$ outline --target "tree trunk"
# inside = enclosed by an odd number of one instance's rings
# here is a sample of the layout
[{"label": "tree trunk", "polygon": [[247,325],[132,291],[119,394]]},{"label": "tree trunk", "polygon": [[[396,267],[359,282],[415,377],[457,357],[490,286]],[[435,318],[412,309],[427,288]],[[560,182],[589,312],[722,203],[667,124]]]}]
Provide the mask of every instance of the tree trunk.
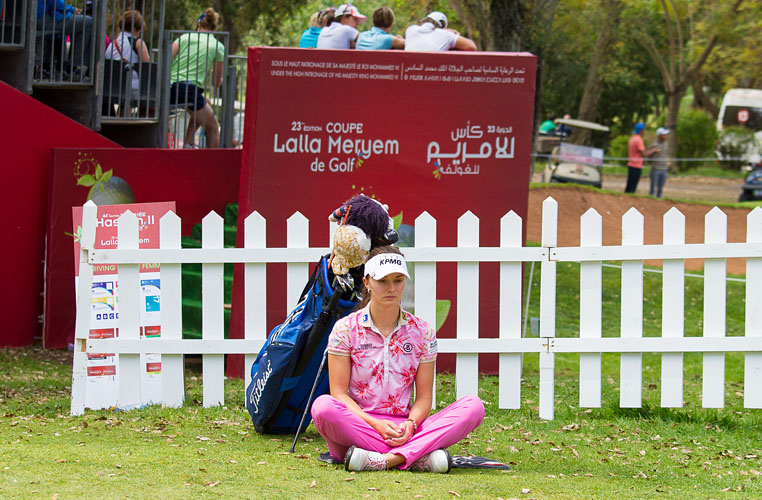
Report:
[{"label": "tree trunk", "polygon": [[465,33],[463,35],[473,40],[479,50],[495,50],[491,47],[495,44],[491,38],[491,19],[489,2],[486,0],[450,0],[450,4],[455,12],[459,22],[463,24]]},{"label": "tree trunk", "polygon": [[[685,87],[681,87],[666,94],[667,102],[667,111],[665,123],[665,127],[670,129],[671,133],[667,137],[668,151],[667,155],[669,159],[677,157],[677,139],[676,137],[677,125],[680,103],[685,93]],[[671,171],[676,171],[680,169],[678,163],[671,159],[668,164]]]},{"label": "tree trunk", "polygon": [[222,26],[218,26],[218,30],[223,31],[227,31],[229,34],[229,39],[227,49],[229,54],[235,54],[240,46],[240,35],[235,25],[234,19],[236,19],[236,7],[233,1],[229,0],[215,0],[217,10],[221,15],[223,22]]},{"label": "tree trunk", "polygon": [[700,75],[693,81],[692,85],[694,96],[694,106],[703,110],[711,114],[714,120],[717,120],[719,112],[719,108],[703,90],[703,80]]},{"label": "tree trunk", "polygon": [[[577,115],[580,120],[595,121],[597,117],[597,111],[602,82],[600,76],[601,67],[604,67],[612,45],[615,41],[615,31],[619,21],[619,14],[621,7],[619,0],[602,0],[601,5],[603,16],[601,27],[594,49]],[[586,144],[590,142],[591,131],[587,129],[573,129],[571,141],[580,144]]]},{"label": "tree trunk", "polygon": [[520,33],[523,27],[524,9],[521,0],[498,0],[491,3],[491,9],[490,23],[492,27],[492,42],[493,46],[489,50],[514,52],[520,50]]}]

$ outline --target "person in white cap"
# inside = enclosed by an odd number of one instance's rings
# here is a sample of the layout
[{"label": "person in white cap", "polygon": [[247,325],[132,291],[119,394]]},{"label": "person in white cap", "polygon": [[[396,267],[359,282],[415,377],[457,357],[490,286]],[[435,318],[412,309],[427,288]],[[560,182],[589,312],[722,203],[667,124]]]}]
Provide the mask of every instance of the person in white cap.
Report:
[{"label": "person in white cap", "polygon": [[668,174],[668,144],[666,141],[666,137],[670,132],[669,128],[661,127],[657,129],[657,142],[651,146],[650,150],[653,151],[650,157],[651,166],[650,177],[650,195],[658,198],[662,198],[662,193]]},{"label": "person in white cap", "polygon": [[343,4],[334,10],[334,16],[333,20],[329,21],[321,31],[318,37],[316,48],[321,49],[354,49],[359,33],[357,26],[366,22],[367,17],[361,14],[355,6],[348,4]]},{"label": "person in white cap", "polygon": [[[448,473],[453,463],[446,448],[457,443],[479,426],[484,416],[484,405],[477,396],[464,397],[434,415],[429,416],[432,403],[437,343],[433,326],[400,308],[401,300],[409,276],[404,257],[398,247],[382,246],[371,250],[365,263],[363,299],[357,311],[337,321],[330,335],[327,345],[330,392],[316,399],[311,410],[314,425],[326,441],[331,457],[343,461],[348,471],[381,470],[395,468],[419,471]],[[410,399],[415,386],[415,400]]]},{"label": "person in white cap", "polygon": [[476,51],[476,44],[471,40],[462,36],[455,30],[448,28],[448,20],[445,14],[438,11],[434,11],[414,25],[410,26],[406,31],[405,38],[405,51],[446,51],[451,50]]}]

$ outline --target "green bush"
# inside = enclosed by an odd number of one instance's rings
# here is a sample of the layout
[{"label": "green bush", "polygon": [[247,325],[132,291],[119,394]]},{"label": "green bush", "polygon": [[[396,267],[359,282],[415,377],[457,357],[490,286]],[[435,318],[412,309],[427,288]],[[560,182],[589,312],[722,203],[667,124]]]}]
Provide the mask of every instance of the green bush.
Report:
[{"label": "green bush", "polygon": [[[677,143],[677,158],[699,158],[714,157],[717,140],[718,136],[714,119],[706,112],[699,110],[688,110],[679,112],[676,137]],[[700,162],[678,162],[678,170],[687,170],[700,166]]]},{"label": "green bush", "polygon": [[[610,157],[624,158],[628,158],[628,143],[630,136],[628,135],[620,135],[615,137],[610,141],[606,155]],[[614,164],[618,165],[625,166],[628,160],[624,159],[622,160],[616,160]]]},{"label": "green bush", "polygon": [[717,152],[720,158],[726,161],[719,162],[721,167],[725,170],[732,170],[737,171],[750,162],[749,157],[760,148],[754,134],[754,131],[743,127],[727,127],[720,131],[717,147]]}]

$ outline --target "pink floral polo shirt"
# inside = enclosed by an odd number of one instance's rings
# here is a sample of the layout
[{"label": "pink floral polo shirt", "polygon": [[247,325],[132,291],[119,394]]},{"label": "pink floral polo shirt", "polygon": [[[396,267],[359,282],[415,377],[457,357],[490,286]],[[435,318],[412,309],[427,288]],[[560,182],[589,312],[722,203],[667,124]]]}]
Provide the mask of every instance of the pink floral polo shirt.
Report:
[{"label": "pink floral polo shirt", "polygon": [[343,318],[336,323],[328,340],[328,353],[351,357],[351,371],[348,393],[364,411],[397,415],[407,415],[410,409],[413,385],[419,364],[435,361],[437,353],[437,342],[433,328],[426,322],[401,309],[398,328],[385,339],[373,324],[368,306]]}]

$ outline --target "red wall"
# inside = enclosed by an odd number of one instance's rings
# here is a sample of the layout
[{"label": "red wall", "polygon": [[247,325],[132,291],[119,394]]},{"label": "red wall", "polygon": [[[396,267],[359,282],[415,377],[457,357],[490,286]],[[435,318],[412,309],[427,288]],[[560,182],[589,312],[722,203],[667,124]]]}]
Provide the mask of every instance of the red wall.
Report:
[{"label": "red wall", "polygon": [[72,232],[72,206],[81,205],[86,201],[90,187],[77,186],[77,178],[95,171],[97,164],[104,172],[111,170],[113,176],[124,180],[130,186],[136,203],[176,201],[177,213],[181,218],[183,235],[188,235],[193,226],[212,210],[222,216],[226,204],[237,202],[241,156],[240,150],[221,149],[206,150],[118,149],[83,149],[58,149],[53,152],[50,169],[51,197],[49,206],[46,275],[45,346],[51,348],[65,348],[73,340],[75,313],[73,248],[72,236],[65,234]]},{"label": "red wall", "polygon": [[3,225],[4,255],[6,266],[4,299],[0,310],[4,321],[0,333],[0,346],[25,346],[42,334],[42,326],[38,319],[43,314],[43,272],[44,246],[48,197],[48,178],[52,147],[119,147],[114,143],[0,81],[0,100],[3,104],[4,119],[0,121],[0,144],[2,144],[4,176],[0,191],[4,206],[13,210],[7,215],[9,222]]}]

